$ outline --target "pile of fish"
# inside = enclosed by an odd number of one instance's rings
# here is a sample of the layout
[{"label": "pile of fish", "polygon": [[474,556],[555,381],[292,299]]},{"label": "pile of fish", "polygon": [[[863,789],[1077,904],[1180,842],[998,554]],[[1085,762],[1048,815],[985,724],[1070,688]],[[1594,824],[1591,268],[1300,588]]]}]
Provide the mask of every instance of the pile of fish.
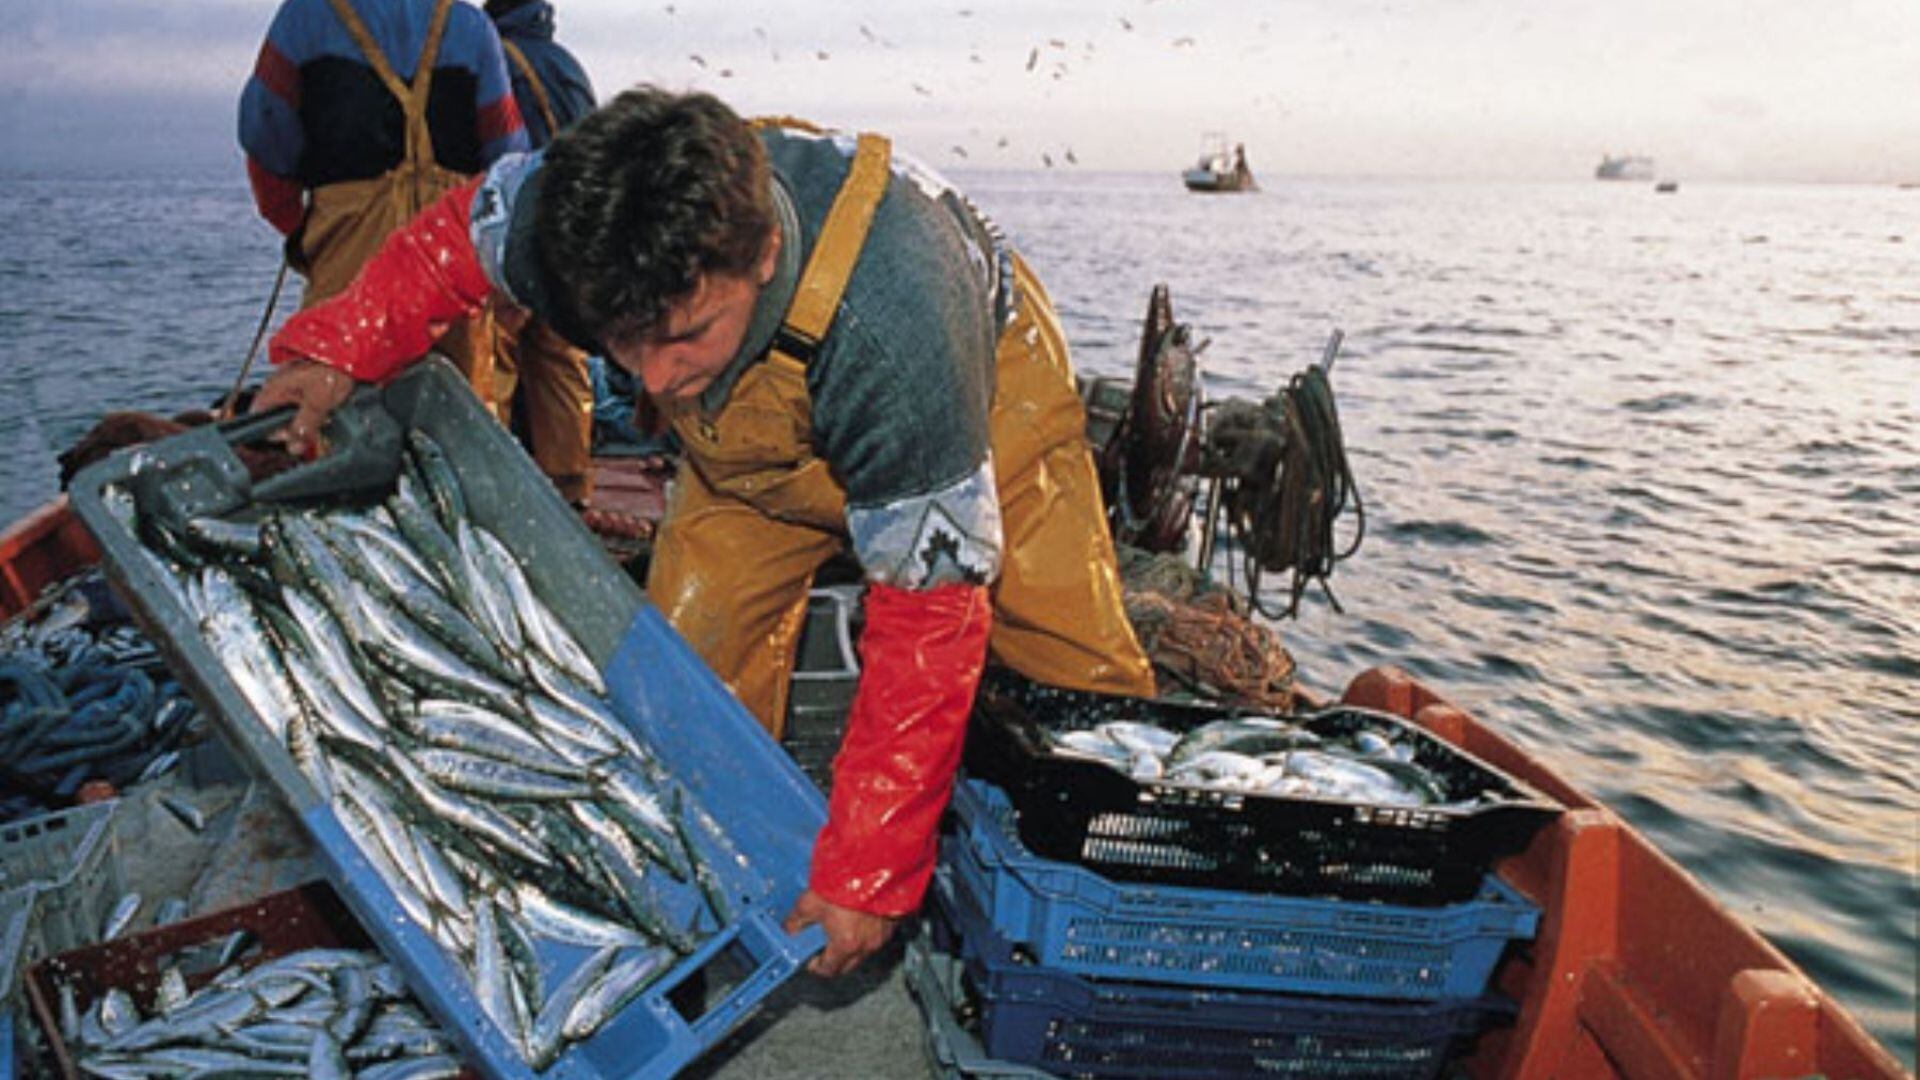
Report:
[{"label": "pile of fish", "polygon": [[111,989],[85,1011],[77,1007],[71,986],[61,984],[59,1002],[61,1033],[67,1045],[78,1049],[78,1064],[86,1074],[108,1080],[150,1080],[161,1077],[309,1077],[333,1080],[430,1080],[458,1076],[463,1069],[453,1044],[409,996],[401,974],[374,952],[343,949],[310,949],[267,960],[247,970],[228,965],[192,994],[179,965],[164,969],[152,1014],[144,1015],[126,990]]},{"label": "pile of fish", "polygon": [[[608,708],[603,681],[588,656],[542,601],[505,545],[470,519],[460,483],[437,444],[415,430],[393,494],[381,505],[325,512],[270,510],[256,520],[193,519],[176,528],[138,515],[129,494],[109,493],[114,514],[139,537],[258,718],[280,742],[412,919],[468,973],[483,1011],[536,1070],[551,1064],[569,1041],[581,1040],[732,919],[732,903],[713,867],[744,862],[716,825]],[[573,965],[553,959],[590,953]]]},{"label": "pile of fish", "polygon": [[1243,717],[1210,722],[1184,734],[1143,722],[1114,720],[1086,729],[1049,733],[1053,755],[1104,763],[1140,781],[1270,796],[1315,798],[1373,805],[1414,807],[1466,805],[1449,802],[1442,782],[1414,760],[1416,748],[1409,742],[1397,742],[1376,731],[1362,728],[1347,736],[1326,739],[1301,725],[1274,717]]},{"label": "pile of fish", "polygon": [[179,759],[176,749],[193,725],[197,711],[183,688],[171,678],[152,645],[109,599],[101,572],[97,568],[65,580],[39,599],[32,609],[0,626],[0,823],[69,805],[82,784],[100,778],[121,789],[161,774]]}]

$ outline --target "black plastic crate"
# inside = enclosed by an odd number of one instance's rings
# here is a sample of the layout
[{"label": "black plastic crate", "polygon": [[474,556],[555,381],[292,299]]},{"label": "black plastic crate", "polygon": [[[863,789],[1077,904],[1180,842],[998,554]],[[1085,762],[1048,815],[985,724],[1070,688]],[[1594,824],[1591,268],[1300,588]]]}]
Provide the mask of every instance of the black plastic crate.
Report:
[{"label": "black plastic crate", "polygon": [[1137,720],[1183,733],[1215,720],[1270,714],[1252,710],[1101,695],[1042,686],[998,668],[983,679],[966,751],[967,770],[1007,791],[1018,814],[1018,832],[1025,846],[1044,858],[1081,864],[1117,880],[1435,905],[1470,899],[1495,860],[1519,850],[1562,808],[1532,788],[1395,715],[1344,707],[1288,717],[1317,734],[1336,737],[1366,727],[1415,746],[1414,762],[1428,770],[1451,798],[1484,797],[1472,806],[1379,806],[1315,798],[1268,796],[1138,780],[1103,764],[1053,755],[1047,734],[1092,728],[1112,720]]}]

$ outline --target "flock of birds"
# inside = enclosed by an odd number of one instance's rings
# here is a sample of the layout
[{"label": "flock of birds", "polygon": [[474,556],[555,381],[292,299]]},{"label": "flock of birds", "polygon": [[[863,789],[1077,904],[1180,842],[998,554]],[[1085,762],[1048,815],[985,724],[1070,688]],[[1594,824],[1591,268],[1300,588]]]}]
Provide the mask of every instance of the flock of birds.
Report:
[{"label": "flock of birds", "polygon": [[[967,44],[967,63],[985,72],[1060,83],[1078,68],[1095,63],[1098,53],[1096,37],[1088,37],[1076,45],[1063,36],[1050,36],[1028,45],[1023,57],[993,57],[978,44]],[[947,151],[957,163],[986,157],[1004,161],[1030,153],[1046,168],[1075,166],[1081,162],[1073,148],[1065,143],[1021,148],[1016,137],[1007,134],[987,135],[976,129],[972,131],[979,141],[951,143]],[[752,31],[770,64],[780,64],[793,55],[813,64],[833,61],[835,53],[825,47],[783,52],[764,26],[753,26]],[[718,64],[697,51],[685,54],[696,83],[707,78],[728,80],[748,74],[735,66]],[[899,44],[863,22],[857,25],[860,50],[899,50]],[[1148,22],[1117,14],[1101,36],[1115,34],[1145,37]],[[920,98],[934,99],[941,93],[923,71],[905,79],[905,90]],[[1164,48],[1179,53],[1197,53],[1201,44],[1193,34],[1183,33],[1165,39]],[[974,20],[976,10],[961,6],[950,13],[959,20]],[[681,14],[677,3],[664,4],[664,15],[671,17]],[[1262,20],[1257,29],[1264,36],[1270,25]],[[1142,6],[1154,5],[1157,0],[1139,0]]]}]

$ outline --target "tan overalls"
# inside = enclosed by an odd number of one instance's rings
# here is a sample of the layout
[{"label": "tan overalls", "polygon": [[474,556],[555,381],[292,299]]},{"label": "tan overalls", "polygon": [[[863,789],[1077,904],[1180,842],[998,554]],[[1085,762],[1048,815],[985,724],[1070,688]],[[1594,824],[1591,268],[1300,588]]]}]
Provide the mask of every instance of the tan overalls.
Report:
[{"label": "tan overalls", "polygon": [[[330,6],[386,88],[401,105],[406,125],[406,149],[402,162],[382,176],[330,184],[311,189],[300,243],[308,280],[301,307],[312,306],[344,290],[389,235],[436,198],[471,178],[438,165],[426,116],[434,66],[453,0],[438,0],[411,85],[402,82],[348,0],[329,0]],[[502,400],[493,387],[493,319],[485,312],[452,325],[435,346],[455,361],[483,402],[496,411]]]},{"label": "tan overalls", "polygon": [[[743,374],[717,417],[703,416],[696,402],[667,410],[687,453],[652,558],[648,593],[668,618],[776,738],[784,726],[789,679],[814,571],[848,544],[845,493],[810,443],[811,406],[802,362],[777,350]],[[1014,322],[999,337],[989,437],[1004,527],[1002,571],[991,592],[994,614],[989,655],[1036,680],[1071,688],[1144,696],[1154,693],[1152,672],[1123,613],[1121,588],[1063,334],[1043,287],[1016,256],[1015,279],[1022,299]],[[891,152],[887,139],[863,133],[849,173],[828,215],[785,318],[785,328],[802,340],[819,341],[826,335],[889,177]]]},{"label": "tan overalls", "polygon": [[[493,385],[499,401],[510,402],[516,390],[520,393],[533,459],[569,502],[585,502],[591,494],[591,452],[593,391],[585,353],[568,342],[542,320],[535,319],[520,309],[504,306],[497,312],[499,326],[493,372]],[[501,40],[507,57],[528,83],[549,133],[560,130],[548,94],[523,52],[512,42]],[[511,413],[503,406],[503,419],[511,419]]]}]

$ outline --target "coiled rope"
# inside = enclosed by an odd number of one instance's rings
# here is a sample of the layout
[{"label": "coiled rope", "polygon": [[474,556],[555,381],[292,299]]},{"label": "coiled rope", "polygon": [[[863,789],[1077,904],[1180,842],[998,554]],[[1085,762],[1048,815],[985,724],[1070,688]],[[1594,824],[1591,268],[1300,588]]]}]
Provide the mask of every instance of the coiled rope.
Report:
[{"label": "coiled rope", "polygon": [[[1324,369],[1315,365],[1295,375],[1281,391],[1264,403],[1262,411],[1284,425],[1278,452],[1259,453],[1252,475],[1242,470],[1223,484],[1223,501],[1228,529],[1241,549],[1250,598],[1258,612],[1269,619],[1295,616],[1308,585],[1316,580],[1335,611],[1343,611],[1328,582],[1337,563],[1357,552],[1365,533],[1364,507],[1347,461],[1334,395]],[[1286,608],[1270,607],[1261,599],[1263,574],[1291,572]],[[1336,542],[1334,527],[1351,502],[1355,519],[1354,535],[1343,550]],[[1235,573],[1231,559],[1228,564],[1230,581]]]}]

